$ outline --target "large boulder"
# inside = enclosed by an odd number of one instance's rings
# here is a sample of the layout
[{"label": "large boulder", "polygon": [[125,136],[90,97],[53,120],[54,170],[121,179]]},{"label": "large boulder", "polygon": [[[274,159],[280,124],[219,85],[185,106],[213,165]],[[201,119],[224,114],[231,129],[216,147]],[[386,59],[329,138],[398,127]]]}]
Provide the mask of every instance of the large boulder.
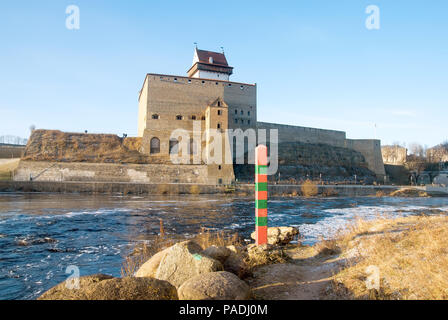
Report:
[{"label": "large boulder", "polygon": [[178,290],[178,295],[180,300],[245,300],[249,299],[251,295],[249,286],[232,273],[223,271],[221,272],[214,272],[202,274],[194,277],[188,280],[183,284],[182,284]]},{"label": "large boulder", "polygon": [[155,254],[140,267],[135,274],[135,277],[154,277],[159,266],[161,261],[166,254],[169,248],[167,248]]},{"label": "large boulder", "polygon": [[242,255],[234,252],[231,252],[230,254],[225,261],[223,267],[224,265],[224,270],[233,273],[239,277],[242,278],[247,274],[248,270],[247,264],[246,263]]},{"label": "large boulder", "polygon": [[205,255],[221,262],[222,263],[224,263],[231,253],[232,251],[228,248],[224,246],[219,246],[213,245],[205,249],[202,253]]},{"label": "large boulder", "polygon": [[52,288],[39,297],[38,300],[178,300],[176,288],[166,281],[149,278],[115,278],[105,275],[96,275],[80,277],[79,282],[79,288],[67,288],[65,281]]},{"label": "large boulder", "polygon": [[155,278],[168,281],[178,289],[184,282],[193,277],[201,274],[223,270],[223,265],[218,261],[212,258],[202,254],[202,248],[198,244],[190,240],[178,243],[169,248],[161,261],[155,274]]},{"label": "large boulder", "polygon": [[[268,240],[268,244],[275,245],[282,245],[287,244],[293,240],[295,236],[299,234],[299,232],[297,228],[291,227],[269,227],[267,231]],[[256,232],[251,233],[251,238],[255,240],[256,238]]]}]

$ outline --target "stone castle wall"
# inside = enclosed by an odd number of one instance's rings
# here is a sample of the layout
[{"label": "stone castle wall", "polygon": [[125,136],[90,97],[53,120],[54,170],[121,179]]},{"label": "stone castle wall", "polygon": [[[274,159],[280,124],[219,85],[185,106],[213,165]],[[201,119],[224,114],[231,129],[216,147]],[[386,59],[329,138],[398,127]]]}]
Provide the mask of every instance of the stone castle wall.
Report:
[{"label": "stone castle wall", "polygon": [[[361,140],[346,139],[346,133],[341,131],[329,130],[303,127],[262,122],[258,122],[257,127],[260,129],[267,129],[267,138],[269,141],[269,129],[278,129],[278,139],[279,143],[292,142],[296,142],[312,144],[323,144],[335,147],[347,148],[358,152],[364,156],[367,167],[377,175],[381,179],[385,176],[385,171],[382,158],[380,140]],[[324,152],[320,155],[323,159],[319,162],[325,162],[328,152]]]},{"label": "stone castle wall", "polygon": [[14,145],[0,144],[0,159],[2,159],[21,158],[25,150],[25,146]]},{"label": "stone castle wall", "polygon": [[31,176],[33,181],[58,181],[67,182],[71,181],[102,182],[155,183],[183,183],[208,184],[207,175],[207,166],[203,165],[187,165],[177,166],[162,164],[118,164],[96,163],[86,163],[34,161],[21,161],[14,175],[14,181],[29,181]]},{"label": "stone castle wall", "polygon": [[346,139],[346,147],[354,150],[360,152],[364,156],[370,170],[371,170],[376,174],[379,179],[383,179],[386,174],[383,161],[381,150],[381,144],[380,140],[370,139]]}]

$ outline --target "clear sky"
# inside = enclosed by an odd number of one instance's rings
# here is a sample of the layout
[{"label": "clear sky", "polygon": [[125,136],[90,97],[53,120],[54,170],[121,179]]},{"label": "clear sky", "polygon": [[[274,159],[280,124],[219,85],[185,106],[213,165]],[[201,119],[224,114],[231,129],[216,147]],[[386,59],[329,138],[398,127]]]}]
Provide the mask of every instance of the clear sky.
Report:
[{"label": "clear sky", "polygon": [[[38,128],[137,135],[138,95],[146,72],[185,75],[192,62],[195,41],[201,49],[218,51],[224,46],[228,61],[235,68],[231,80],[258,84],[258,120],[346,131],[349,138],[380,138],[385,145],[394,142],[416,142],[431,146],[448,139],[448,1],[355,0],[235,1],[148,1],[78,0],[30,1],[16,0],[0,2],[0,135],[28,136],[31,123]],[[377,5],[380,10],[380,30],[368,30],[364,23],[369,15],[365,13],[367,5]],[[66,29],[66,7],[73,4],[80,8],[80,30]]]}]

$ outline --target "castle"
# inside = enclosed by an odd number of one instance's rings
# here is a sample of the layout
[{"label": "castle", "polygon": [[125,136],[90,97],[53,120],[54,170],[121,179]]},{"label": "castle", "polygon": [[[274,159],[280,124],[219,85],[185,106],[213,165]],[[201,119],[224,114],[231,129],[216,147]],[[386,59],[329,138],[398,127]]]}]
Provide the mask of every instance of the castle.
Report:
[{"label": "castle", "polygon": [[[255,129],[278,130],[278,144],[289,143],[321,144],[354,150],[363,155],[368,168],[376,174],[377,178],[382,179],[385,174],[381,153],[380,140],[356,140],[346,139],[346,132],[260,122],[257,121],[257,85],[230,81],[230,77],[233,73],[233,67],[229,66],[224,53],[200,50],[196,47],[192,65],[185,76],[157,74],[147,74],[139,95],[138,135],[142,138],[142,152],[153,158],[163,159],[168,157],[171,151],[179,142],[170,136],[174,130],[181,128],[193,135],[193,127],[195,122],[200,121],[202,132],[212,129],[231,130],[240,129],[244,131],[248,129]],[[208,183],[231,183],[235,178],[232,164],[215,165],[207,165]],[[207,148],[208,140],[200,147]],[[245,152],[254,152],[246,146]],[[192,141],[191,151],[195,148]]]},{"label": "castle", "polygon": [[[271,151],[278,151],[277,163],[279,168],[270,176],[270,180],[295,183],[306,177],[318,177],[323,180],[334,181],[346,181],[357,177],[365,181],[382,180],[385,175],[379,140],[358,140],[346,139],[346,132],[261,122],[257,121],[257,85],[229,81],[234,69],[228,63],[224,53],[200,50],[195,48],[192,65],[184,76],[147,73],[138,97],[138,137],[121,137],[111,134],[68,133],[54,130],[34,130],[13,179],[17,181],[32,180],[42,181],[111,182],[160,185],[173,184],[227,185],[237,181],[253,182],[253,168],[248,164],[257,143],[266,143]],[[238,144],[234,143],[235,133],[242,133],[243,147],[238,149]],[[173,162],[172,154],[181,154],[183,161]],[[256,141],[249,143],[251,132],[257,133]],[[260,139],[260,133],[266,130],[266,140]],[[217,154],[221,156],[221,161],[211,161]],[[275,132],[278,137],[277,141],[271,139]],[[214,144],[221,139],[221,144]],[[181,131],[183,135],[174,134]]]}]

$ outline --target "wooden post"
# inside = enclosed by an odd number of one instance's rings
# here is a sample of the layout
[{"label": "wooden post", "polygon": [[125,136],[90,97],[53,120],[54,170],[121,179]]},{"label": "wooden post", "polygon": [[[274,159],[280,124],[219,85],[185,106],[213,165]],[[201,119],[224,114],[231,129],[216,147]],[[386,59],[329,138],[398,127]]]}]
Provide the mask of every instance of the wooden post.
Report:
[{"label": "wooden post", "polygon": [[256,245],[260,245],[267,244],[267,230],[268,226],[267,219],[267,166],[267,147],[263,145],[259,145],[255,150],[255,207],[256,229]]}]

